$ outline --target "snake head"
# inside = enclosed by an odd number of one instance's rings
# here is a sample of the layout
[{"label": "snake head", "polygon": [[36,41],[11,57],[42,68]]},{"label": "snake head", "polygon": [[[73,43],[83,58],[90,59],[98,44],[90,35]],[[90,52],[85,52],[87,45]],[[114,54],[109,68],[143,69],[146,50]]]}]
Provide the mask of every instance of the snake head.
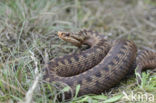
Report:
[{"label": "snake head", "polygon": [[82,45],[85,38],[81,35],[77,35],[73,33],[63,32],[58,32],[58,34],[59,38],[60,38],[65,41],[69,42],[78,47],[82,47],[80,46]]}]

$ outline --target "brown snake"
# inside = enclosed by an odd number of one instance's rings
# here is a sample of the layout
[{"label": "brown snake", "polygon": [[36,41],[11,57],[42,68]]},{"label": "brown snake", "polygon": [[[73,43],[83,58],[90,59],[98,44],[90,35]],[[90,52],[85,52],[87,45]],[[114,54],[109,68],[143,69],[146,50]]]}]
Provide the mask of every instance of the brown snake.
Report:
[{"label": "brown snake", "polygon": [[[137,50],[136,46],[133,41],[121,39],[110,42],[104,39],[103,35],[100,35],[96,32],[84,30],[76,34],[72,33],[67,33],[59,32],[58,34],[60,38],[75,45],[79,47],[84,44],[88,45],[91,47],[90,48],[83,51],[77,53],[73,53],[65,56],[52,59],[45,67],[44,69],[45,73],[43,79],[49,82],[51,82],[55,81],[62,82],[66,84],[72,88],[73,92],[75,92],[76,87],[79,83],[80,85],[80,89],[78,95],[80,96],[86,94],[98,94],[112,87],[116,84],[120,82],[120,80],[124,78],[128,72],[135,69],[137,67],[136,71],[139,75],[137,77],[139,84],[141,81],[141,74],[142,70],[144,70],[148,68],[152,69],[156,67],[156,53],[148,50],[145,50],[139,53],[139,54],[136,58]],[[66,93],[66,97],[70,95],[70,93]]]}]

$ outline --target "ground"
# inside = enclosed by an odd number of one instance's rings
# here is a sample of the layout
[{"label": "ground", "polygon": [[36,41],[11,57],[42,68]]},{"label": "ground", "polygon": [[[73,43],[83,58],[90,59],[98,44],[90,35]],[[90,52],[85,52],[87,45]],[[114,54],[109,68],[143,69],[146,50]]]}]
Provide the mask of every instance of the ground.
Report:
[{"label": "ground", "polygon": [[[80,30],[84,28],[95,30],[104,35],[109,39],[127,38],[135,42],[139,50],[144,49],[150,49],[156,51],[156,0],[83,0],[15,0],[1,0],[0,3],[0,79],[0,102],[9,103],[17,102],[36,103],[49,103],[51,102],[56,103],[58,102],[56,98],[53,98],[57,95],[55,88],[50,89],[49,85],[45,86],[41,78],[40,72],[44,65],[46,63],[51,59],[58,56],[67,54],[76,50],[76,47],[59,39],[57,36],[57,31],[64,31],[75,32]],[[86,101],[90,103],[96,103],[100,102],[104,103],[111,102],[121,102],[125,101],[130,102],[135,102],[137,101],[141,103],[152,102],[156,102],[156,73],[151,71],[147,71],[143,73],[143,82],[140,86],[136,84],[135,75],[129,77],[114,88],[100,95],[86,95],[82,97],[76,97],[67,102],[77,103]],[[48,87],[51,91],[50,93],[46,93]],[[139,99],[139,96],[143,96],[143,99]],[[50,94],[52,98],[48,98]]]}]

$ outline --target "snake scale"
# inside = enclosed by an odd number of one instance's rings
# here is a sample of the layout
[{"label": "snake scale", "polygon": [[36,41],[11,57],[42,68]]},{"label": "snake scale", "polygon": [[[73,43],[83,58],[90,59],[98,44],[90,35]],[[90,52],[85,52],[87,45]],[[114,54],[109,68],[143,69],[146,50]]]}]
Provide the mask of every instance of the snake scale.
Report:
[{"label": "snake scale", "polygon": [[[135,69],[136,67],[136,72],[138,73],[137,77],[139,84],[141,81],[141,74],[142,70],[144,70],[148,68],[152,69],[156,67],[156,53],[148,50],[144,50],[140,52],[138,56],[136,56],[137,54],[137,48],[134,42],[129,40],[121,39],[113,41],[109,41],[105,39],[103,35],[101,35],[94,31],[88,30],[83,30],[77,33],[72,33],[58,32],[58,36],[62,39],[73,44],[74,45],[78,47],[80,47],[83,45],[88,45],[90,48],[80,52],[74,53],[69,54],[64,56],[52,59],[49,63],[47,63],[44,69],[45,73],[43,77],[44,80],[48,82],[61,82],[71,87],[74,94],[77,85],[80,84],[80,89],[78,95],[79,96],[87,94],[97,94],[101,93],[106,90],[109,89],[121,81],[130,71]],[[68,92],[65,94],[67,97],[72,95]]]}]

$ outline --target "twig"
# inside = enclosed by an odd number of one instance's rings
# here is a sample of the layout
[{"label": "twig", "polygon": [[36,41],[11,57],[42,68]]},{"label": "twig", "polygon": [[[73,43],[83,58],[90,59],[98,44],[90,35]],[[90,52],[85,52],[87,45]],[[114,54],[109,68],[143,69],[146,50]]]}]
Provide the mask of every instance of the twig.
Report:
[{"label": "twig", "polygon": [[25,102],[23,103],[32,103],[32,98],[34,91],[36,88],[39,82],[40,76],[41,78],[41,73],[39,73],[38,66],[37,67],[38,63],[36,59],[35,60],[34,53],[30,51],[29,52],[33,55],[31,57],[34,62],[36,67],[35,70],[35,75],[36,75],[32,86],[30,87],[26,94],[25,98]]}]

